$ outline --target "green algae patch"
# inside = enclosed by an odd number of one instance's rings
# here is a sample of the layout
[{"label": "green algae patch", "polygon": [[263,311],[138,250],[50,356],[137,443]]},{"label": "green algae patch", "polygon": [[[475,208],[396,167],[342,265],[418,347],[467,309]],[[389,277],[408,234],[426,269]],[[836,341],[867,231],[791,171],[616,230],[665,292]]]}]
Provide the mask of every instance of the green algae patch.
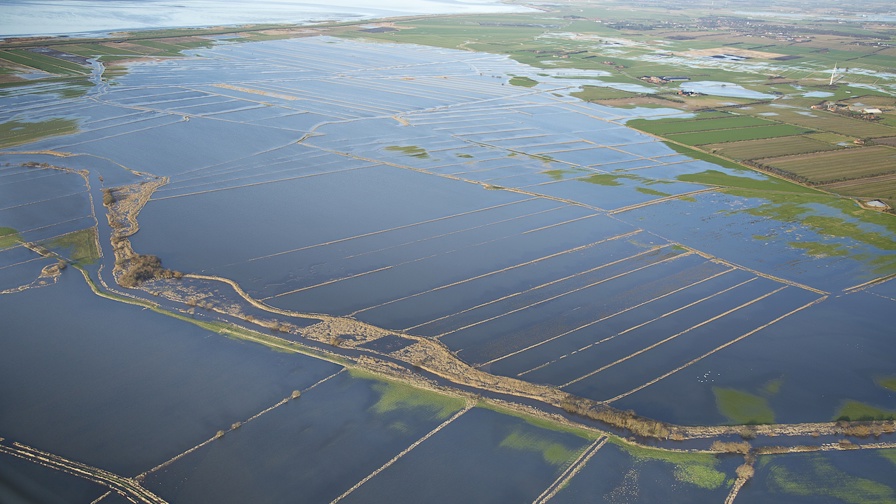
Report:
[{"label": "green algae patch", "polygon": [[69,260],[77,264],[92,264],[100,259],[100,254],[97,246],[98,242],[97,236],[95,228],[88,228],[63,235],[42,243],[40,245],[55,251]]},{"label": "green algae patch", "polygon": [[464,407],[464,401],[459,398],[417,388],[396,381],[386,380],[365,372],[351,369],[350,373],[354,378],[370,380],[376,382],[371,386],[380,396],[377,402],[372,406],[373,410],[380,414],[404,410],[416,410],[426,412],[431,418],[446,419]]},{"label": "green algae patch", "polygon": [[582,451],[573,449],[530,430],[526,431],[522,429],[515,429],[500,442],[500,447],[539,453],[540,452],[545,462],[555,466],[563,466],[572,461]]},{"label": "green algae patch", "polygon": [[530,88],[538,85],[538,82],[530,78],[526,77],[515,76],[510,79],[509,83],[512,85],[517,86]]},{"label": "green algae patch", "polygon": [[762,387],[762,392],[768,395],[774,395],[779,393],[784,381],[783,378],[777,378],[769,381],[765,383]]},{"label": "green algae patch", "polygon": [[707,170],[699,173],[684,174],[677,176],[676,179],[683,182],[697,183],[701,184],[718,186],[726,188],[747,189],[759,191],[779,191],[797,193],[817,193],[817,191],[789,182],[779,179],[768,177],[761,179],[750,177],[742,177],[726,173],[716,170]]},{"label": "green algae patch", "polygon": [[587,170],[577,169],[552,169],[540,172],[553,180],[558,181],[564,180],[578,173],[582,172]]},{"label": "green algae patch", "polygon": [[22,240],[17,230],[7,227],[0,227],[0,249],[2,249],[14,246],[21,242]]},{"label": "green algae patch", "polygon": [[769,424],[774,423],[774,413],[766,398],[753,394],[735,389],[718,387],[713,387],[713,391],[719,412],[730,420],[734,424]]},{"label": "green algae patch", "polygon": [[477,401],[476,407],[504,415],[510,416],[521,419],[533,426],[543,429],[571,434],[589,440],[594,440],[600,437],[602,433],[578,427],[571,426],[536,416],[526,414],[517,410],[500,406],[484,400]]},{"label": "green algae patch", "polygon": [[820,455],[815,454],[810,456],[809,463],[806,468],[798,473],[793,472],[782,465],[776,465],[770,469],[768,481],[770,487],[787,494],[805,497],[815,497],[819,496],[832,497],[848,503],[861,504],[891,503],[896,502],[896,493],[893,488],[875,481],[849,474],[835,467]]},{"label": "green algae patch", "polygon": [[840,244],[834,243],[808,242],[795,241],[787,243],[790,247],[805,250],[807,254],[814,257],[827,257],[846,256],[850,253]]},{"label": "green algae patch", "polygon": [[882,449],[877,452],[880,456],[888,460],[896,466],[896,449]]},{"label": "green algae patch", "polygon": [[888,390],[896,392],[896,376],[886,376],[884,377],[878,377],[875,381],[878,385]]},{"label": "green algae patch", "polygon": [[389,146],[385,147],[386,150],[396,152],[400,152],[408,156],[415,157],[421,159],[427,159],[430,157],[428,153],[425,149],[418,146],[396,146]]},{"label": "green algae patch", "polygon": [[[760,193],[739,189],[726,189],[726,193],[740,197],[761,199],[767,202],[755,207],[736,211],[781,222],[798,222],[825,238],[824,241],[794,241],[787,243],[790,247],[804,250],[808,255],[818,257],[848,257],[872,266],[874,274],[883,275],[896,272],[896,257],[892,254],[896,249],[896,220],[893,216],[863,209],[851,200],[818,195],[775,193],[770,192]],[[835,243],[831,240],[847,240],[872,247],[887,253],[882,254],[853,252],[853,244],[846,242]],[[816,215],[819,204],[827,208],[827,215]]]},{"label": "green algae patch", "polygon": [[835,420],[858,421],[885,420],[892,420],[896,419],[896,411],[882,409],[868,404],[853,400],[848,400],[844,402],[834,418]]},{"label": "green algae patch", "polygon": [[635,191],[648,195],[664,197],[671,196],[670,194],[652,189],[644,187],[637,187]]},{"label": "green algae patch", "polygon": [[71,134],[78,131],[78,123],[76,119],[58,118],[37,122],[15,121],[10,121],[0,124],[0,148],[29,143],[47,137]]},{"label": "green algae patch", "polygon": [[587,183],[605,186],[620,186],[623,184],[617,180],[619,177],[615,175],[605,174],[596,174],[588,177],[577,179]]},{"label": "green algae patch", "polygon": [[674,474],[677,480],[706,489],[716,489],[725,484],[728,479],[725,473],[717,469],[718,460],[714,454],[666,450],[662,450],[627,444],[614,437],[609,440],[625,451],[636,460],[646,461],[650,460],[664,462],[674,466]]}]

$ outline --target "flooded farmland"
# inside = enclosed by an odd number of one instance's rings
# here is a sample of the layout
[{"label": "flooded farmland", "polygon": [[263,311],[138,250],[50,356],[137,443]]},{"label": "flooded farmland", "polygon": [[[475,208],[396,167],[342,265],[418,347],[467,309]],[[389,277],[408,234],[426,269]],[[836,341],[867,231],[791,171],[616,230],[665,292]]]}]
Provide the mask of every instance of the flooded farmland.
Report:
[{"label": "flooded farmland", "polygon": [[[573,99],[577,84],[547,77],[502,56],[311,37],[254,43],[221,43],[177,58],[139,61],[80,97],[62,98],[44,90],[4,92],[2,119],[39,123],[65,118],[78,121],[78,131],[0,150],[0,315],[6,337],[0,339],[0,398],[17,407],[0,409],[0,457],[26,456],[27,446],[59,456],[55,468],[74,461],[133,480],[165,502],[281,502],[300,494],[303,501],[467,501],[654,502],[674,486],[679,501],[724,501],[738,481],[743,456],[647,450],[595,431],[486,406],[474,392],[449,389],[453,379],[414,354],[426,342],[467,368],[518,385],[527,401],[536,386],[673,424],[701,426],[881,419],[896,413],[893,324],[896,224],[847,201],[747,171],[695,159],[650,136],[625,127],[624,120],[656,113],[650,109],[621,111]],[[802,492],[792,481],[823,479],[833,461],[787,455],[761,457],[755,468],[765,487],[746,486],[736,502]],[[146,183],[157,185],[126,219],[134,253],[156,256],[177,275],[145,284],[145,291],[120,288],[122,224],[105,216]],[[49,481],[47,488],[94,503],[106,490],[12,466],[0,475],[0,498],[14,481]],[[428,391],[354,369],[365,357],[401,376],[427,370]],[[892,496],[893,466],[876,464],[873,491]],[[510,85],[510,75],[528,75],[542,83],[530,88]],[[124,489],[97,500],[105,504],[124,498]],[[889,451],[864,452],[889,462]]]}]

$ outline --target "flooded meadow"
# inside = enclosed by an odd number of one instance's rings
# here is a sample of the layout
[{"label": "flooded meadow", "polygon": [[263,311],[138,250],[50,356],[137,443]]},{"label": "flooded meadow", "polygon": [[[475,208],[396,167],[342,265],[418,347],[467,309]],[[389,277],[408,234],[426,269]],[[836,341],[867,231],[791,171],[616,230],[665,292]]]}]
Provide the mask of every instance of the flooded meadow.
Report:
[{"label": "flooded meadow", "polygon": [[[337,357],[340,346],[396,364],[426,339],[477,371],[552,389],[672,424],[703,426],[883,419],[896,413],[895,321],[896,227],[891,217],[860,209],[855,203],[743,169],[697,159],[623,123],[663,109],[618,110],[577,100],[573,79],[547,79],[533,87],[512,86],[510,76],[540,78],[533,69],[495,55],[416,46],[358,42],[320,36],[249,43],[218,42],[211,48],[185,51],[184,57],[137,61],[80,97],[64,97],[42,87],[0,91],[2,121],[76,120],[78,131],[0,150],[0,399],[16,407],[0,408],[0,449],[16,442],[133,479],[167,502],[279,502],[299,496],[302,501],[656,502],[674,490],[678,501],[726,501],[744,457],[649,450],[594,432],[521,416],[437,387],[425,390],[358,371]],[[816,497],[812,485],[836,471],[880,500],[893,497],[891,452],[864,449],[858,453],[764,456],[736,501]],[[136,254],[150,254],[185,278],[146,293],[118,287],[113,277],[115,232],[105,217],[123,187],[151,181],[159,185],[131,218],[140,230],[128,238]],[[224,337],[224,322],[251,322],[281,316],[293,326],[255,326],[257,342],[281,330],[284,340],[311,342],[317,322],[374,328],[363,335],[339,332],[329,343],[334,353],[302,354]],[[123,497],[102,487],[48,475],[46,490],[88,502],[112,503]],[[43,471],[3,462],[14,455],[1,451],[0,501],[12,481],[44,481]],[[232,312],[197,311],[197,300],[244,306]],[[871,476],[853,475],[845,458],[867,462]],[[831,502],[852,502],[847,496],[825,491]],[[175,284],[193,297],[171,295]]]}]

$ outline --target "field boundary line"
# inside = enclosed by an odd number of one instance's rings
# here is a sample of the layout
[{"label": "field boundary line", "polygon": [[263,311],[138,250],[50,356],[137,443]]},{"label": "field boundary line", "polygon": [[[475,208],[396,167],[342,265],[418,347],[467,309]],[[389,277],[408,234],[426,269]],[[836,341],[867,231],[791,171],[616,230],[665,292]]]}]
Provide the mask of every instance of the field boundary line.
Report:
[{"label": "field boundary line", "polygon": [[[407,328],[403,329],[404,332],[412,331],[421,327],[450,318],[451,317],[465,313],[524,294],[562,282],[569,280],[583,274],[593,272],[611,266],[618,264],[627,260],[647,254],[661,249],[661,246],[654,246],[654,247],[630,256],[612,261],[589,269],[531,287],[525,290],[505,295],[499,298],[484,302],[474,306],[466,308],[460,311],[439,317]],[[629,235],[621,235],[624,237]]]},{"label": "field boundary line", "polygon": [[[711,323],[739,310],[760,301],[777,293],[787,288],[787,286],[781,286],[781,287],[714,316],[679,332],[630,354],[615,361],[605,365],[585,375],[566,383],[560,387],[563,388],[593,376],[609,368],[654,349],[670,341],[691,331]],[[718,294],[712,295],[697,302],[701,302]],[[681,309],[687,308],[683,306]]]},{"label": "field boundary line", "polygon": [[[221,437],[217,434],[199,444],[181,453],[138,475],[138,478],[143,478],[147,475],[157,471],[194,452]],[[255,414],[244,421],[236,424],[236,428],[250,422],[294,399],[290,396],[285,398]],[[342,373],[347,369],[343,367],[342,369],[324,378],[301,391],[306,392]],[[224,431],[225,434],[236,429],[232,426]]]},{"label": "field boundary line", "polygon": [[742,487],[745,485],[748,480],[742,477],[738,477],[735,482],[730,491],[723,504],[733,504],[733,503]]},{"label": "field boundary line", "polygon": [[[485,366],[542,345],[604,321],[672,295],[676,294],[694,286],[710,280],[735,270],[732,268],[714,274],[710,276],[634,305],[620,310],[567,331],[537,343],[536,343],[481,364],[479,366]],[[606,340],[599,340],[601,341],[592,343],[537,367],[538,368],[551,364],[572,354],[586,349]],[[519,376],[535,369],[533,368],[517,375]]]},{"label": "field boundary line", "polygon": [[460,410],[434,429],[402,451],[384,464],[379,468],[375,470],[352,487],[342,494],[330,502],[330,504],[335,504],[346,497],[365,483],[392,465],[405,455],[438,432],[474,407],[473,404],[467,404],[464,409]]},{"label": "field boundary line", "polygon": [[583,451],[580,455],[546,490],[533,501],[533,504],[544,504],[554,497],[566,483],[572,479],[609,440],[609,436],[602,436],[596,440]]},{"label": "field boundary line", "polygon": [[379,308],[383,306],[452,287],[491,276],[534,264],[542,261],[581,251],[608,242],[633,236],[642,232],[642,230],[636,230],[631,232],[606,238],[595,242],[575,247],[550,254],[534,259],[502,268],[454,282],[429,289],[425,291],[384,302],[379,304],[357,310],[348,315],[351,317],[363,312]]},{"label": "field boundary line", "polygon": [[[438,335],[436,339],[479,325],[525,310],[535,306],[550,302],[565,296],[589,289],[603,283],[611,281],[648,268],[684,257],[689,255],[687,252],[669,257],[605,278],[599,280],[583,286],[548,297],[510,311],[499,314]],[[641,253],[612,262],[590,270],[545,284],[545,286],[553,284],[603,268],[614,265],[635,257],[664,248],[666,246],[653,248]],[[506,296],[505,299],[523,293],[522,292]],[[478,306],[465,310],[470,310],[480,307]],[[498,302],[505,298],[493,301]],[[535,289],[531,289],[523,292],[527,292]]]},{"label": "field boundary line", "polygon": [[[270,258],[319,247],[323,247],[362,238],[395,231],[446,220],[453,218],[469,215],[522,203],[530,200],[519,200],[483,208],[476,209],[446,216],[438,217],[389,228],[336,239],[326,242],[309,245],[288,250],[248,259],[242,262],[251,262]],[[232,263],[224,266],[230,266],[237,263]]]},{"label": "field boundary line", "polygon": [[812,292],[824,296],[828,295],[831,293],[810,286],[762,272],[721,258],[708,253],[697,250],[683,244],[677,243],[676,244],[701,256],[719,263],[727,265],[779,283],[781,283]]},{"label": "field boundary line", "polygon": [[104,486],[123,496],[129,501],[148,504],[168,504],[166,501],[141,485],[137,479],[125,477],[84,463],[71,460],[56,454],[45,452],[21,443],[13,442],[13,446],[9,446],[0,444],[0,452],[26,460],[30,462],[84,479]]},{"label": "field boundary line", "polygon": [[[563,355],[557,358],[517,374],[517,376],[521,376],[553,364],[574,354],[598,345],[655,321],[665,317],[740,286],[754,279],[750,279],[710,295],[649,320],[636,325],[612,335],[593,342]],[[562,334],[508,355],[494,360],[486,364],[508,357],[579,330],[604,321],[616,316],[641,307],[668,296],[673,295],[705,282],[736,270],[732,268],[718,273],[694,283],[682,287],[620,311],[609,315]]]},{"label": "field boundary line", "polygon": [[861,291],[865,289],[876,285],[881,284],[896,278],[896,273],[877,278],[867,282],[843,289],[843,293],[850,294]]},{"label": "field boundary line", "polygon": [[667,196],[628,206],[608,211],[607,215],[615,215],[619,213],[630,211],[657,204],[664,203],[669,201],[707,192],[715,192],[719,190],[719,187],[710,187],[674,195]]},{"label": "field boundary line", "polygon": [[796,313],[812,306],[826,300],[829,296],[823,296],[787,313],[724,344],[696,358],[683,365],[652,380],[636,388],[605,401],[603,403],[608,404],[628,396],[658,382],[667,377],[678,372],[711,355],[760,331]]}]

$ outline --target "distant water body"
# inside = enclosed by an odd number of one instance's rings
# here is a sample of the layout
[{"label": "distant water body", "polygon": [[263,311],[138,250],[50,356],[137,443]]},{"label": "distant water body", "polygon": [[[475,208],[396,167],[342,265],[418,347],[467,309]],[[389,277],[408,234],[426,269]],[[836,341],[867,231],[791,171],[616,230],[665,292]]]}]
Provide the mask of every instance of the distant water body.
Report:
[{"label": "distant water body", "polygon": [[357,0],[328,0],[320,3],[289,0],[256,0],[249,2],[242,0],[0,0],[0,37],[47,35],[68,35],[72,36],[142,29],[271,23],[302,24],[333,20],[370,19],[397,16],[428,14],[476,13],[495,13],[528,11],[524,7],[502,3],[498,0]]}]

